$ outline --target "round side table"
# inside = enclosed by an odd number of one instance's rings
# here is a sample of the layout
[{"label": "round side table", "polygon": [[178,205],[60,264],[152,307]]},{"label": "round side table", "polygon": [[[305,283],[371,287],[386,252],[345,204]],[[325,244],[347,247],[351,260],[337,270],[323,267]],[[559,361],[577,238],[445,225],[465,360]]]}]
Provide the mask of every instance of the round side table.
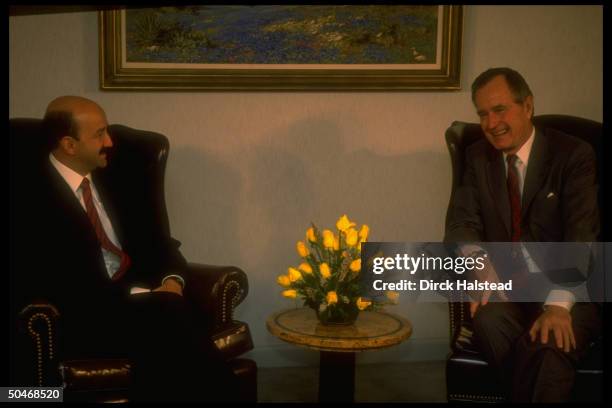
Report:
[{"label": "round side table", "polygon": [[272,315],[266,321],[267,329],[274,335],[287,342],[320,351],[319,398],[320,402],[353,402],[354,396],[355,364],[355,352],[374,350],[389,347],[400,343],[411,335],[412,329],[410,322],[402,317],[386,312],[361,312],[353,325],[346,326],[338,325],[322,325],[317,318],[314,310],[307,308],[298,308],[281,311]]}]

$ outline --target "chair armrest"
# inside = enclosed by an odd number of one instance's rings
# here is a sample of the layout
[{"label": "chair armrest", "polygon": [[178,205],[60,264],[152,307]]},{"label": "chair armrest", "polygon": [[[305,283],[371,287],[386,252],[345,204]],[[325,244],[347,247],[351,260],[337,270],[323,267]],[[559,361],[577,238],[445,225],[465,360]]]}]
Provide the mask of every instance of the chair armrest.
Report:
[{"label": "chair armrest", "polygon": [[244,300],[248,293],[248,280],[246,274],[240,268],[233,266],[219,266],[189,263],[187,271],[187,282],[185,290],[185,297],[199,311],[205,316],[211,328],[215,331],[225,328],[233,323],[233,309]]},{"label": "chair armrest", "polygon": [[212,331],[212,340],[227,361],[252,349],[253,345],[252,339],[248,325],[243,322],[233,320],[233,309],[246,298],[248,291],[248,280],[246,274],[239,268],[232,266],[218,266],[188,263],[188,281],[185,290],[185,298],[203,315],[204,323]]},{"label": "chair armrest", "polygon": [[57,336],[57,321],[60,314],[55,306],[44,301],[33,303],[28,305],[19,313],[18,320],[19,331],[21,335],[30,339],[32,341],[25,348],[29,356],[28,360],[33,362],[34,366],[24,369],[34,374],[33,385],[44,386],[57,385],[61,383],[57,363],[58,359]]}]

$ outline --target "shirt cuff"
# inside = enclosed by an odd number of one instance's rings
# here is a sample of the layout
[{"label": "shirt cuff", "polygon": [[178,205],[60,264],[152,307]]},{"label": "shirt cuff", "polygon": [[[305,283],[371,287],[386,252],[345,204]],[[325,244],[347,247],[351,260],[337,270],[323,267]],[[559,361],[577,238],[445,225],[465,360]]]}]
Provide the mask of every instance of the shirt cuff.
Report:
[{"label": "shirt cuff", "polygon": [[130,294],[146,293],[151,292],[151,289],[139,287],[132,287],[130,290]]},{"label": "shirt cuff", "polygon": [[163,285],[166,280],[170,278],[174,278],[174,279],[178,280],[183,289],[185,288],[185,283],[184,279],[181,276],[173,274],[171,275],[169,275],[163,278],[161,284]]},{"label": "shirt cuff", "polygon": [[575,303],[575,296],[571,291],[556,289],[552,289],[549,293],[545,302],[544,305],[545,306],[553,305],[562,307],[570,311]]}]

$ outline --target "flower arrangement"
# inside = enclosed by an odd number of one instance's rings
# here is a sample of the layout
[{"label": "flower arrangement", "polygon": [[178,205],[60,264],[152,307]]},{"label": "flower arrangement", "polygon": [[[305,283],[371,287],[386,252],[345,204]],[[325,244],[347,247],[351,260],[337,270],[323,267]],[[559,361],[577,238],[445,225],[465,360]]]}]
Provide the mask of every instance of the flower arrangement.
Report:
[{"label": "flower arrangement", "polygon": [[[360,311],[374,309],[386,303],[362,297],[363,290],[359,275],[361,268],[361,243],[368,241],[369,227],[364,224],[357,231],[355,222],[350,221],[347,215],[342,215],[336,223],[337,233],[327,229],[319,230],[313,222],[306,232],[306,241],[297,241],[296,248],[302,262],[298,267],[288,267],[288,273],[277,278],[277,283],[286,289],[281,294],[288,298],[302,297],[305,305],[314,309],[320,321],[325,324],[336,323],[345,324],[354,322]],[[397,302],[397,293],[386,293],[392,304]]]}]

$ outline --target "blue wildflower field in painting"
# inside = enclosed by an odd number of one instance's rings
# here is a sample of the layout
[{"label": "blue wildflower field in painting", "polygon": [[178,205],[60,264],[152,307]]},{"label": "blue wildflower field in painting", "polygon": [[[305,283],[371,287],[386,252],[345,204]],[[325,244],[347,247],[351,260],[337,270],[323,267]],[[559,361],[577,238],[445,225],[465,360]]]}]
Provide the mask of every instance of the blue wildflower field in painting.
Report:
[{"label": "blue wildflower field in painting", "polygon": [[314,5],[276,6],[189,6],[131,9],[126,9],[126,45],[128,62],[234,64],[435,64],[438,18],[438,6],[409,6],[403,5],[381,6],[318,6]]}]

